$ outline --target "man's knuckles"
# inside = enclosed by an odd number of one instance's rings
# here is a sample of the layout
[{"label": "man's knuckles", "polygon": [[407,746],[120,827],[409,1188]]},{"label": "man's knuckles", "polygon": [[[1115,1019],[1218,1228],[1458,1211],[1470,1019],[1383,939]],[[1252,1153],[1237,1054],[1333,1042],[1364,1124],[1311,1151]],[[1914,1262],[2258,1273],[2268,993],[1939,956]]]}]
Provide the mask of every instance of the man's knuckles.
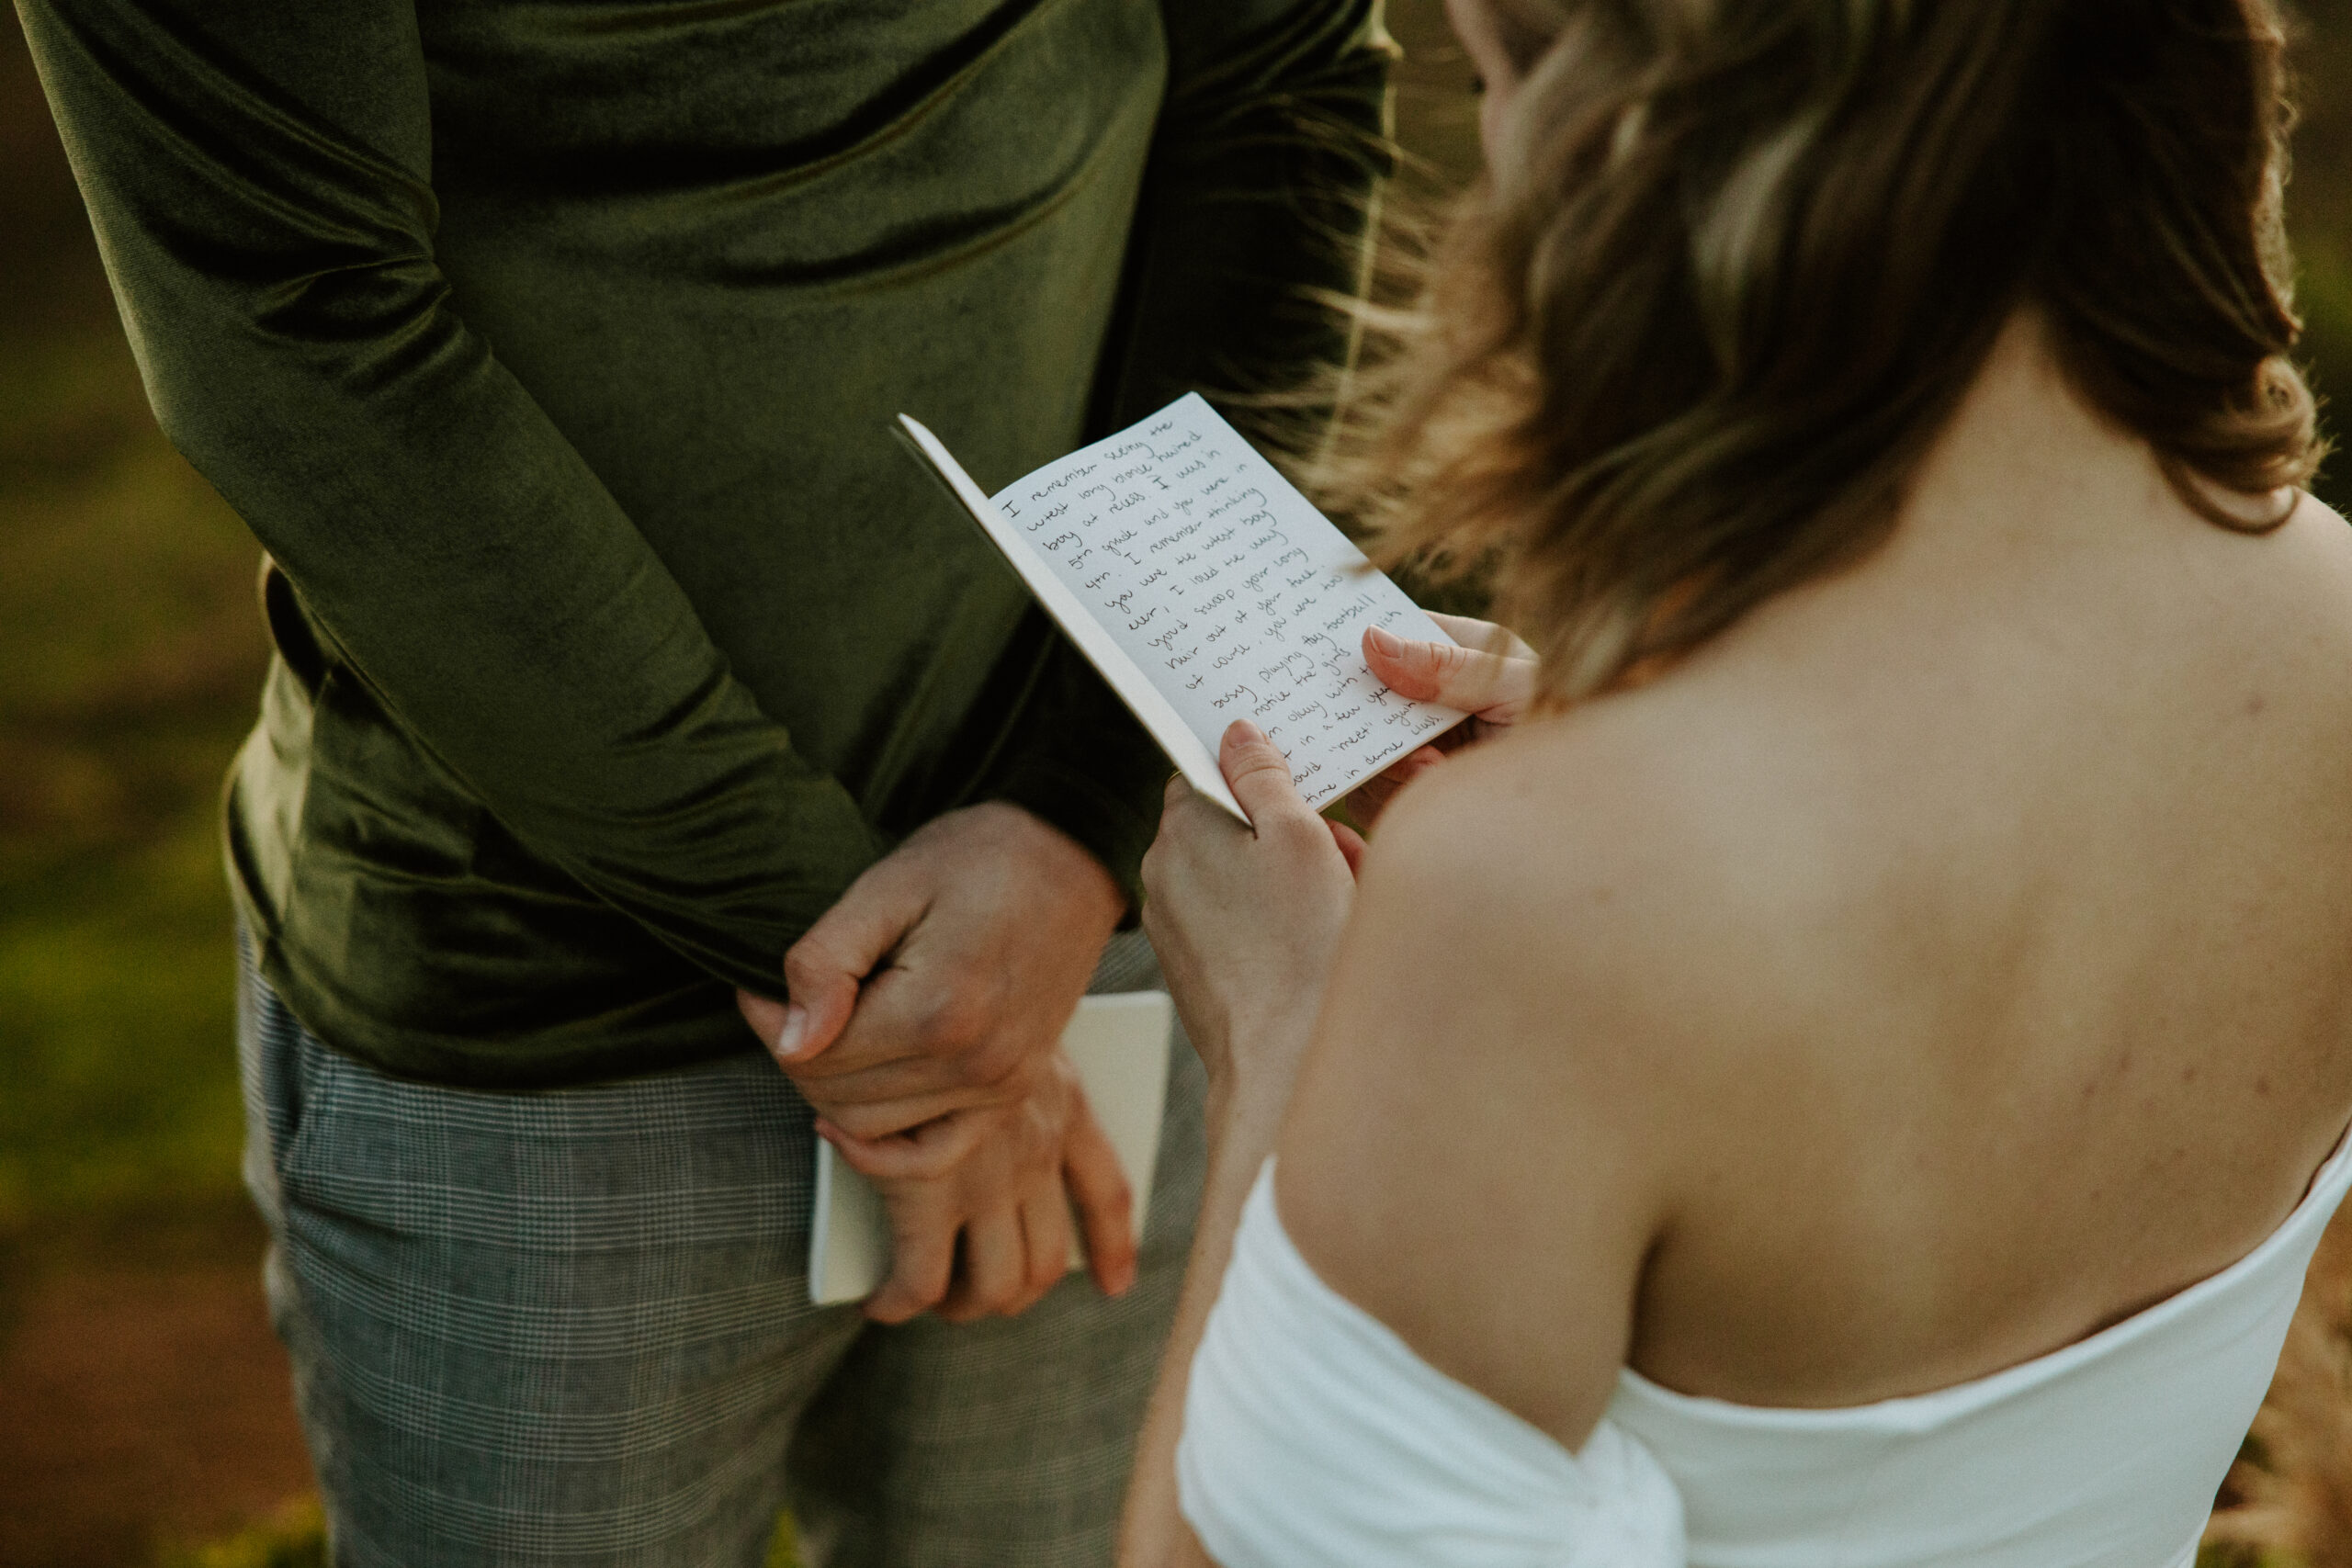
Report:
[{"label": "man's knuckles", "polygon": [[976,986],[951,984],[930,988],[908,1011],[911,1042],[918,1054],[933,1058],[959,1057],[988,1041],[995,1020],[993,1009]]},{"label": "man's knuckles", "polygon": [[1035,1032],[1001,1016],[994,1006],[966,1000],[925,1018],[911,1033],[915,1051],[932,1064],[932,1075],[943,1092],[986,1096],[992,1099],[1012,1087],[1040,1045]]},{"label": "man's knuckles", "polygon": [[953,1067],[962,1088],[972,1092],[1001,1091],[1013,1088],[1046,1040],[1028,1032],[1006,1028],[998,1030],[955,1056]]},{"label": "man's knuckles", "polygon": [[863,976],[854,971],[846,958],[835,951],[828,942],[812,932],[787,949],[783,959],[783,972],[791,998],[805,1006],[812,1005],[843,987],[854,987]]}]

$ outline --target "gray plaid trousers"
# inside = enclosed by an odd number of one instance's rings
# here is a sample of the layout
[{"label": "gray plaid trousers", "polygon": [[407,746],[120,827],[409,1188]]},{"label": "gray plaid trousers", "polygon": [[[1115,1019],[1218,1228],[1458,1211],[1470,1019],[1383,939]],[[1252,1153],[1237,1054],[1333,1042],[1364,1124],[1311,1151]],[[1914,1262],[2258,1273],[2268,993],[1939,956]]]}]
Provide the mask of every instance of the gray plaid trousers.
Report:
[{"label": "gray plaid trousers", "polygon": [[[1200,1067],[1180,1039],[1137,1287],[1114,1303],[1075,1276],[1021,1317],[955,1327],[928,1319],[891,1329],[865,1324],[851,1307],[812,1307],[805,1288],[814,1152],[811,1111],[763,1054],[583,1089],[523,1092],[474,1091],[396,1079],[330,1049],[288,1012],[246,958],[239,1040],[248,1120],[245,1179],[275,1238],[266,1268],[274,1323],[293,1357],[297,1399],[327,1506],[334,1562],[348,1568],[457,1564],[760,1564],[780,1506],[796,1512],[807,1562],[838,1568],[1105,1568],[1136,1432],[1175,1302],[1201,1179]],[[1158,985],[1158,967],[1139,932],[1114,938],[1092,988],[1123,991]]]}]

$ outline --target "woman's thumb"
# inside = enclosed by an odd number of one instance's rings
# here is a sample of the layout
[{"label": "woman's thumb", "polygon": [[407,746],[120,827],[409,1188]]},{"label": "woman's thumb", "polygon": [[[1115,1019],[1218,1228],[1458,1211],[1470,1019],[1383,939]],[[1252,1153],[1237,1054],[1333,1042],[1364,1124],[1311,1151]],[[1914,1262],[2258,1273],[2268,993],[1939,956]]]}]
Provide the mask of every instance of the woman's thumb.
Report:
[{"label": "woman's thumb", "polygon": [[1247,720],[1237,720],[1223,733],[1219,751],[1219,766],[1235,797],[1254,826],[1262,823],[1271,816],[1288,810],[1306,811],[1293,780],[1286,757],[1262,731]]}]

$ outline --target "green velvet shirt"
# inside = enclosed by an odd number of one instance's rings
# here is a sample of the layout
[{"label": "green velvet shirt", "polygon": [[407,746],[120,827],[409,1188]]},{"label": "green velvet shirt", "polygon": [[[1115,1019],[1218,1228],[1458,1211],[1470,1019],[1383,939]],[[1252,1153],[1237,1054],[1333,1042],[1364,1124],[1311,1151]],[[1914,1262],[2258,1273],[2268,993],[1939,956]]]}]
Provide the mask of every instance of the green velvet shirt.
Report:
[{"label": "green velvet shirt", "polygon": [[303,1021],[335,1045],[395,1072],[459,1084],[542,1086],[647,1070],[745,1048],[730,987],[779,991],[781,952],[899,836],[946,808],[1010,799],[1072,834],[1131,886],[1166,769],[1154,748],[888,432],[901,410],[936,428],[984,485],[997,486],[1192,387],[1246,388],[1329,347],[1304,290],[1352,285],[1391,54],[1371,0],[17,0],[157,413],[168,435],[247,521],[270,555],[264,601],[278,645],[258,727],[231,774],[227,840],[233,884],[267,976]]}]

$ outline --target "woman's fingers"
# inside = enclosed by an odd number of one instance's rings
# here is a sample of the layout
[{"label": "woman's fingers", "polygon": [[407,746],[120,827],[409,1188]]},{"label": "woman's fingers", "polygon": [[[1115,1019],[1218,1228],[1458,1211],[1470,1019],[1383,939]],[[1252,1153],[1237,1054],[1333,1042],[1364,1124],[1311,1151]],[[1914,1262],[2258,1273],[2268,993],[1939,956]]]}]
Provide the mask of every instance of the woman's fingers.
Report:
[{"label": "woman's fingers", "polygon": [[757,1038],[774,1054],[791,1020],[789,1005],[739,987],[736,996],[740,1013]]},{"label": "woman's fingers", "polygon": [[1533,660],[1537,656],[1532,647],[1504,626],[1489,621],[1436,612],[1426,612],[1427,616],[1460,646]]},{"label": "woman's fingers", "polygon": [[1436,703],[1475,715],[1490,725],[1513,723],[1534,693],[1537,663],[1531,658],[1435,642],[1409,641],[1374,626],[1363,634],[1363,654],[1373,671],[1391,688],[1410,698]]},{"label": "woman's fingers", "polygon": [[1363,859],[1367,847],[1366,842],[1359,832],[1344,824],[1326,818],[1326,824],[1347,865],[1351,877],[1360,877]]},{"label": "woman's fingers", "polygon": [[1476,716],[1476,724],[1456,728],[1433,746],[1423,746],[1362,785],[1348,798],[1351,814],[1366,828],[1373,825],[1399,790],[1444,760],[1445,751],[1467,740],[1517,722],[1534,694],[1537,665],[1532,649],[1498,625],[1467,617],[1432,614],[1430,619],[1455,640],[1452,643],[1403,639],[1377,626],[1365,629],[1362,648],[1369,668],[1391,688],[1410,698],[1438,703]]},{"label": "woman's fingers", "polygon": [[859,1137],[830,1117],[819,1116],[814,1128],[856,1173],[876,1183],[939,1179],[970,1154],[985,1129],[979,1119],[958,1111],[941,1116],[903,1133],[871,1138]]}]

